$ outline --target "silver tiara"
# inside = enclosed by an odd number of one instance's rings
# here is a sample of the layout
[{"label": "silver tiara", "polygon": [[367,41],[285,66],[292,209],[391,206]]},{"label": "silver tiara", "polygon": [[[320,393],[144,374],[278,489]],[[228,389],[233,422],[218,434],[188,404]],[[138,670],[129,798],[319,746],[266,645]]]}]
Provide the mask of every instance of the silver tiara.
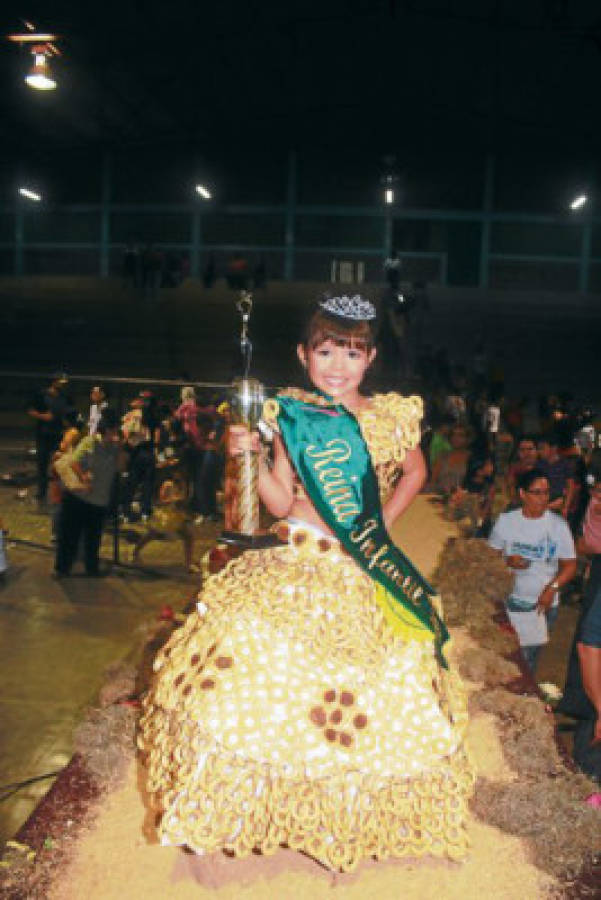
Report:
[{"label": "silver tiara", "polygon": [[329,297],[323,300],[319,301],[319,306],[327,312],[334,315],[349,319],[360,321],[372,320],[376,318],[376,310],[374,304],[357,294],[352,297],[345,295],[337,297]]}]

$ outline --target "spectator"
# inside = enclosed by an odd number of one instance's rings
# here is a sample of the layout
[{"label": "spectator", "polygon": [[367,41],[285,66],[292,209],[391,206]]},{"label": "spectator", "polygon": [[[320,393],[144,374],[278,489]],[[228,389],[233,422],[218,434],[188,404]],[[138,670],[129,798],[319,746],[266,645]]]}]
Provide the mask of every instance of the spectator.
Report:
[{"label": "spectator", "polygon": [[449,440],[451,447],[450,451],[440,454],[432,470],[432,488],[446,497],[462,485],[466,475],[469,456],[469,438],[467,430],[464,426],[455,424],[449,434]]},{"label": "spectator", "polygon": [[82,439],[72,456],[70,465],[84,487],[77,493],[68,490],[64,491],[61,509],[55,565],[55,577],[65,577],[69,575],[77,554],[80,539],[83,534],[85,569],[88,576],[95,577],[99,575],[99,554],[103,523],[110,501],[113,484],[120,462],[120,438],[117,418],[115,412],[107,409],[98,425],[97,434]]},{"label": "spectator", "polygon": [[539,461],[537,465],[546,477],[550,487],[550,494],[548,508],[566,518],[576,486],[575,482],[572,476],[572,468],[570,462],[559,454],[559,440],[555,432],[550,432],[538,440],[538,453]]},{"label": "spectator", "polygon": [[466,422],[467,410],[466,401],[460,389],[454,384],[446,398],[445,403],[445,411],[452,416],[455,422]]},{"label": "spectator", "polygon": [[80,441],[82,434],[79,424],[79,417],[76,410],[67,410],[64,419],[64,429],[59,446],[53,456],[49,470],[49,496],[51,511],[51,534],[53,543],[57,541],[59,529],[61,508],[64,491],[59,475],[55,467],[58,458],[73,451]]},{"label": "spectator", "polygon": [[142,520],[147,521],[152,511],[152,501],[154,485],[155,467],[154,447],[158,425],[158,419],[156,399],[148,391],[144,391],[132,402],[130,411],[123,418],[122,428],[129,457],[127,477],[123,494],[123,520],[126,524],[132,517],[132,506],[137,490],[141,487],[141,504]]},{"label": "spectator", "polygon": [[467,516],[470,520],[473,535],[477,537],[488,537],[491,527],[491,517],[495,494],[494,469],[494,461],[492,455],[485,455],[471,454],[468,464],[466,475],[462,486],[452,493],[449,498],[448,511],[453,519],[458,520]]},{"label": "spectator", "polygon": [[433,430],[432,436],[429,449],[429,460],[431,469],[435,465],[439,457],[450,452],[452,448],[449,440],[449,436],[454,424],[454,418],[448,414],[443,414],[440,421]]},{"label": "spectator", "polygon": [[197,491],[199,514],[195,520],[196,525],[205,520],[217,520],[217,512],[216,497],[219,473],[218,446],[219,440],[217,424],[214,410],[207,409],[200,412],[197,418],[197,422],[201,436],[203,451],[199,483],[195,486]]},{"label": "spectator", "polygon": [[586,510],[589,496],[587,481],[587,468],[582,451],[576,444],[574,440],[574,430],[573,425],[567,418],[557,425],[557,432],[559,443],[559,451],[564,460],[568,462],[570,484],[572,489],[570,493],[566,516],[573,533],[578,534],[581,528],[582,520]]},{"label": "spectator", "polygon": [[536,466],[538,461],[537,448],[537,439],[532,435],[523,435],[519,440],[516,451],[516,459],[509,464],[506,475],[506,493],[510,507],[519,504],[519,497],[517,483],[520,476],[531,470]]},{"label": "spectator", "polygon": [[132,555],[132,562],[138,562],[141,551],[146,545],[154,540],[178,537],[182,542],[184,553],[184,560],[187,571],[191,574],[199,573],[200,569],[193,561],[194,539],[194,530],[191,526],[187,500],[187,479],[180,469],[176,469],[169,478],[162,483],[158,493],[158,501],[154,512],[145,530],[137,536]]},{"label": "spectator", "polygon": [[541,469],[533,468],[519,476],[518,488],[521,507],[500,515],[489,539],[489,545],[502,555],[515,576],[512,592],[506,603],[507,614],[517,634],[524,657],[531,670],[535,672],[539,654],[557,617],[560,590],[576,575],[576,553],[572,536],[566,522],[548,508],[550,487],[548,481]]},{"label": "spectator", "polygon": [[203,494],[202,479],[202,470],[204,454],[204,440],[198,422],[198,417],[201,413],[201,409],[198,404],[194,387],[186,386],[181,389],[181,403],[174,413],[174,417],[181,423],[186,440],[185,458],[189,483],[192,487],[190,505],[201,522],[204,514],[202,498]]},{"label": "spectator", "polygon": [[36,422],[36,434],[37,491],[36,498],[40,504],[45,504],[47,495],[50,461],[60,442],[63,429],[63,420],[69,406],[68,400],[64,392],[64,388],[68,382],[67,376],[63,374],[56,374],[51,380],[48,387],[37,394],[27,412]]},{"label": "spectator", "polygon": [[485,411],[482,424],[489,450],[494,453],[501,425],[501,416],[502,396],[496,393],[491,392],[490,400]]},{"label": "spectator", "polygon": [[578,551],[591,557],[590,571],[583,602],[583,607],[575,632],[563,695],[557,711],[578,720],[574,735],[573,756],[580,768],[589,775],[601,782],[601,451],[596,450],[591,458],[589,473],[590,498],[584,519],[582,536],[578,542]]},{"label": "spectator", "polygon": [[105,393],[102,387],[98,386],[94,386],[90,393],[90,404],[88,420],[88,434],[93,436],[96,432],[98,424],[103,413],[108,406]]}]

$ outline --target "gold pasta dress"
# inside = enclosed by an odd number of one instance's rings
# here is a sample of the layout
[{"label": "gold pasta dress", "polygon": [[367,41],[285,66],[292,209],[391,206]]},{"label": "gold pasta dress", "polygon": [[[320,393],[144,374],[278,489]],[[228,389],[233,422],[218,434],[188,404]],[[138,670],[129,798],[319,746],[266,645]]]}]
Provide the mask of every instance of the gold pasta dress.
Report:
[{"label": "gold pasta dress", "polygon": [[[394,634],[375,599],[375,585],[336,540],[303,523],[289,522],[279,528],[285,545],[245,553],[207,581],[195,611],[156,656],[154,678],[144,704],[139,741],[147,759],[147,787],[157,810],[162,843],[186,846],[200,854],[226,849],[241,857],[257,850],[268,854],[283,845],[302,850],[332,869],[352,870],[361,859],[431,855],[461,859],[467,851],[465,820],[473,779],[463,742],[466,723],[465,697],[455,674],[438,666],[432,641],[403,640]],[[376,394],[358,417],[385,499],[399,477],[406,450],[417,445],[422,407],[420,398]]]}]

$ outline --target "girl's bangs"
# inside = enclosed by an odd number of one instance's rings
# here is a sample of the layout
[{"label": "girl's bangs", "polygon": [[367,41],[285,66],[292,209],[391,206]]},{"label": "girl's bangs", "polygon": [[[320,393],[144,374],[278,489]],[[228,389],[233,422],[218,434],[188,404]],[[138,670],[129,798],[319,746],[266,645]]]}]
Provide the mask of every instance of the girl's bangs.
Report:
[{"label": "girl's bangs", "polygon": [[347,326],[339,320],[318,312],[313,318],[310,324],[307,344],[312,350],[329,340],[333,342],[338,346],[351,347],[363,350],[368,350],[372,348],[374,341],[371,328],[367,321],[349,322]]}]

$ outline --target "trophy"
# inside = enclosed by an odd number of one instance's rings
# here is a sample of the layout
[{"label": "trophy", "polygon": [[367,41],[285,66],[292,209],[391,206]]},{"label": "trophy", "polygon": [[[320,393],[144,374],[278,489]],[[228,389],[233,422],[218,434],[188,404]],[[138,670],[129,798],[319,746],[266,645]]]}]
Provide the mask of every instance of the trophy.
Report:
[{"label": "trophy", "polygon": [[[257,452],[247,450],[233,457],[227,457],[225,477],[225,527],[220,540],[244,549],[264,547],[277,542],[276,536],[260,531],[260,507],[258,493],[258,481],[259,461]],[[229,400],[231,418],[230,425],[244,426],[249,432],[255,429],[260,421],[265,397],[264,387],[258,380],[248,375],[252,350],[252,346],[248,334],[248,324],[252,307],[252,295],[243,290],[237,307],[242,319],[241,339],[240,343],[244,366],[244,375],[232,382]]]}]

